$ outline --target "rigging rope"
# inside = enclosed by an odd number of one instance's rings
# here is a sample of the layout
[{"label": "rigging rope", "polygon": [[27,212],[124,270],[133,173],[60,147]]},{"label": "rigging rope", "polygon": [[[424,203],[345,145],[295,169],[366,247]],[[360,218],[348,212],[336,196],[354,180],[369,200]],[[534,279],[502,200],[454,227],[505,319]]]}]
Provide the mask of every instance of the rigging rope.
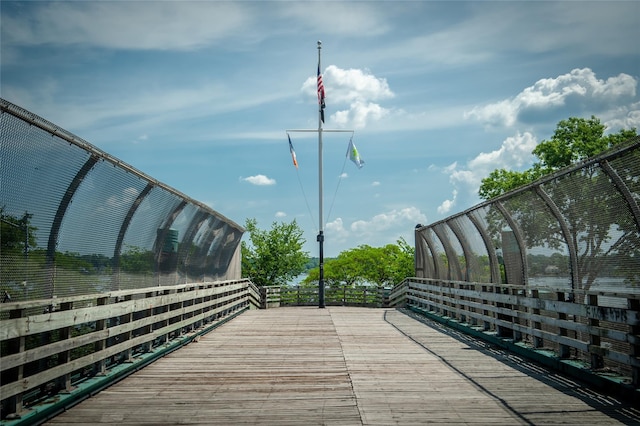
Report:
[{"label": "rigging rope", "polygon": [[[297,166],[296,167],[296,173],[297,177],[305,202],[308,211],[311,219],[316,232],[318,232],[317,226],[315,224],[316,221],[314,216],[309,205],[308,199],[304,190],[304,189],[301,178],[300,177],[300,173]],[[290,137],[288,133],[287,132],[287,136]]]},{"label": "rigging rope", "polygon": [[[340,171],[339,177],[333,197],[328,213],[326,219],[325,223],[327,223],[329,220],[332,210],[334,204],[336,199],[339,187],[343,177],[348,155],[344,157],[344,159],[341,172]],[[353,132],[350,140],[351,142],[353,137],[353,136]]]},{"label": "rigging rope", "polygon": [[[347,155],[345,155],[343,162],[342,169],[338,177],[338,179],[329,210],[324,223],[326,224],[330,219],[332,210],[334,205],[341,182],[343,178],[349,152],[347,151]],[[299,171],[296,165],[296,173],[299,184],[309,213],[312,221],[315,223],[315,218],[312,212],[301,180]],[[353,137],[353,131],[350,140],[351,144]],[[317,226],[314,225],[316,229],[316,232],[318,232]],[[290,139],[290,136],[287,132],[287,135]]]}]

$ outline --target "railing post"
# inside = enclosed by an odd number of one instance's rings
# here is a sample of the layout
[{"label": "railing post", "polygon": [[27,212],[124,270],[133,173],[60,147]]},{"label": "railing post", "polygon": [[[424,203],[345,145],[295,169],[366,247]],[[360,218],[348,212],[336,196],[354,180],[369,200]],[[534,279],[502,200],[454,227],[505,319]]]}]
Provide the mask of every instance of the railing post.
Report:
[{"label": "railing post", "polygon": [[[183,322],[185,319],[184,309],[184,305],[185,301],[184,300],[180,302],[179,301],[179,305],[178,309],[180,313],[179,318],[179,322]],[[182,337],[184,334],[184,327],[180,327],[178,331],[178,336],[176,337]],[[189,289],[185,288],[178,292],[183,292],[190,291]],[[163,338],[168,342],[169,340],[169,335],[168,334]],[[170,310],[170,306],[167,306],[166,309],[168,311]],[[170,320],[165,320],[165,326],[169,321]]]},{"label": "railing post", "polygon": [[[61,386],[63,392],[67,393],[72,391],[71,377],[71,373],[67,373],[62,377],[62,381]],[[71,350],[67,350],[60,353],[59,356],[58,365],[63,364],[69,363],[71,360]],[[60,340],[68,340],[71,336],[71,328],[72,327],[68,326],[60,329]],[[70,302],[60,304],[60,311],[68,311],[73,309],[73,304],[74,303]]]},{"label": "railing post", "polygon": [[268,308],[267,303],[267,288],[263,286],[264,287],[260,287],[260,295],[261,299],[260,301],[260,305],[262,309],[266,309]]},{"label": "railing post", "polygon": [[[632,370],[631,375],[633,387],[640,387],[640,368],[636,365],[631,365]],[[628,308],[636,313],[636,318],[640,318],[640,299],[627,299],[628,304]],[[631,343],[630,352],[630,356],[637,358],[640,357],[640,342],[636,337]],[[640,323],[636,323],[629,327],[629,335],[634,336],[640,336]]]},{"label": "railing post", "polygon": [[[123,362],[128,363],[133,363],[133,350],[131,346],[128,346],[124,354],[124,358]],[[133,322],[134,318],[133,312],[129,312],[121,317],[121,323],[125,320],[124,322],[129,323]],[[129,341],[133,338],[133,330],[129,328],[126,334],[127,335],[126,340]],[[128,301],[132,300],[132,296],[130,295],[125,296],[123,301]]]},{"label": "railing post", "polygon": [[[533,343],[534,348],[538,348],[543,347],[544,344],[543,339],[537,336],[533,335],[532,337]],[[541,322],[537,321],[533,321],[532,328],[535,330],[542,330]],[[539,299],[539,290],[533,289],[531,292],[531,298],[535,299]],[[540,315],[540,309],[534,308],[533,307],[532,312],[533,315]]]},{"label": "railing post", "polygon": [[[483,285],[481,290],[483,294],[489,292],[493,292],[493,286],[491,286]],[[487,331],[491,329],[491,322],[486,320],[483,320],[483,331]],[[489,316],[490,314],[489,310],[485,309],[483,309],[482,313],[485,318]],[[489,300],[487,299],[482,299],[482,305],[484,306],[488,306],[489,304]]]},{"label": "railing post", "polygon": [[[458,302],[456,305],[456,309],[457,309],[459,313],[458,315],[460,323],[465,323],[467,322],[467,318],[466,309],[463,303]],[[466,285],[464,284],[456,284],[456,289],[461,290],[466,290]],[[466,297],[462,296],[456,297],[457,302],[458,301],[464,301]]]},{"label": "railing post", "polygon": [[[522,332],[514,327],[513,330],[513,337],[514,341],[518,342],[522,341]],[[511,296],[519,296],[521,289],[511,288]],[[520,326],[520,320],[517,315],[512,316],[512,323]],[[513,311],[520,311],[523,309],[516,305],[510,305]]]},{"label": "railing post", "polygon": [[[20,418],[23,411],[23,393],[19,393],[8,399],[9,406],[6,407],[6,410],[9,414],[6,419]],[[21,336],[11,340],[8,348],[11,353],[23,353],[25,350],[25,336]],[[22,363],[16,367],[15,375],[16,381],[22,381],[24,377],[24,364]],[[9,319],[23,318],[24,314],[24,309],[16,309],[9,312]]]},{"label": "railing post", "polygon": [[[106,363],[104,358],[100,357],[100,358],[96,365],[96,374],[100,375],[104,375],[106,372]],[[106,339],[101,339],[94,344],[94,351],[98,353],[102,352],[106,347]],[[106,327],[106,319],[101,319],[96,321],[96,327],[95,331],[98,332],[104,330]],[[108,298],[106,297],[100,297],[97,301],[97,306],[103,306],[107,304]]]},{"label": "railing post", "polygon": [[[143,351],[148,352],[152,352],[153,348],[153,341],[147,341],[143,347]],[[151,335],[153,328],[153,323],[151,323],[144,328],[144,335]],[[154,309],[155,308],[151,307],[146,310],[146,314],[145,317],[149,318],[154,316]],[[155,292],[149,292],[145,294],[145,298],[150,298],[155,296]]]},{"label": "railing post", "polygon": [[[600,354],[601,346],[601,339],[599,335],[594,334],[590,334],[590,349],[595,349],[597,352],[590,350],[590,360],[591,368],[594,369],[602,368],[604,364],[602,355]],[[589,306],[598,306],[598,295],[589,294],[588,296]],[[588,322],[591,327],[599,327],[600,323],[599,319],[594,319],[590,318]]]},{"label": "railing post", "polygon": [[[570,358],[570,352],[571,348],[567,345],[560,343],[559,346],[559,354],[558,354],[561,359]],[[559,327],[558,332],[559,336],[568,336],[567,329],[563,327]],[[563,302],[565,301],[565,292],[557,292],[557,300]],[[558,319],[563,321],[567,321],[567,314],[558,311]]]}]

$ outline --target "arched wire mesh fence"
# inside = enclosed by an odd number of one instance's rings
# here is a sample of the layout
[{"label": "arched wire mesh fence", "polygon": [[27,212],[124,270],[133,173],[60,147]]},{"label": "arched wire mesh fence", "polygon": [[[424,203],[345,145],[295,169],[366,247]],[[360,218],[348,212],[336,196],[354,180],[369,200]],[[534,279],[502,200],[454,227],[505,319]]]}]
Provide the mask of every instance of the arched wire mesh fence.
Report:
[{"label": "arched wire mesh fence", "polygon": [[24,415],[45,416],[58,409],[55,404],[46,409],[29,411],[30,407],[42,407],[51,395],[63,390],[66,398],[74,401],[190,341],[260,302],[257,288],[241,277],[240,242],[244,229],[210,208],[159,182],[49,122],[5,100],[0,100],[0,321],[0,396],[0,419],[19,418]]},{"label": "arched wire mesh fence", "polygon": [[533,347],[550,349],[563,358],[572,358],[589,362],[592,368],[609,368],[628,376],[637,385],[639,381],[640,237],[640,138],[636,138],[601,155],[547,177],[535,183],[433,224],[416,227],[416,279],[409,280],[395,291],[395,296],[406,294],[406,303],[529,344]]},{"label": "arched wire mesh fence", "polygon": [[0,295],[15,301],[97,293],[109,291],[236,279],[240,278],[240,242],[244,229],[207,206],[146,175],[49,122],[5,100],[1,100],[0,131],[0,204],[2,235],[0,259]]}]

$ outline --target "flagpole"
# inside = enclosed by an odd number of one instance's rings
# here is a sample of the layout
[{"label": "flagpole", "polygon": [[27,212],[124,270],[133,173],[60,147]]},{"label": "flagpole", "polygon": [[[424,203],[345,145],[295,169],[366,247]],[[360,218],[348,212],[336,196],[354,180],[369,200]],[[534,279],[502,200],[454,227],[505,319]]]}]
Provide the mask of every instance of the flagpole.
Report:
[{"label": "flagpole", "polygon": [[[319,112],[319,120],[317,129],[294,129],[286,130],[287,135],[291,132],[318,132],[318,160],[319,164],[318,168],[319,194],[319,232],[317,236],[317,240],[319,244],[319,272],[318,295],[318,304],[319,308],[325,308],[325,292],[324,269],[324,234],[323,229],[324,225],[323,210],[323,142],[322,137],[324,132],[337,132],[354,133],[354,130],[342,129],[323,129],[325,104],[324,99],[324,87],[320,70],[321,64],[321,48],[322,44],[319,40],[317,43],[318,53],[318,66],[317,70],[318,86]],[[289,137],[290,149],[293,157],[293,148]]]},{"label": "flagpole", "polygon": [[[319,164],[318,168],[319,184],[319,233],[317,237],[317,240],[319,244],[319,268],[318,298],[319,308],[325,308],[324,281],[324,260],[323,245],[324,241],[323,226],[323,146],[322,142],[323,106],[323,102],[319,102],[318,131],[318,154]],[[318,73],[320,73],[321,61],[321,52],[322,44],[320,40],[317,42],[318,54]]]}]

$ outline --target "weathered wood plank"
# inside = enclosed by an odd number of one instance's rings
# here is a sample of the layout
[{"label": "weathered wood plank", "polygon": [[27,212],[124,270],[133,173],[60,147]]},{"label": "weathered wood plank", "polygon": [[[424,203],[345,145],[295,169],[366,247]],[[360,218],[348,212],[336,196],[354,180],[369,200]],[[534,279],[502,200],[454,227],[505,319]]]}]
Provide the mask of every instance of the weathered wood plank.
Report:
[{"label": "weathered wood plank", "polygon": [[257,424],[280,425],[321,424],[351,425],[430,424],[504,425],[525,424],[628,424],[640,421],[640,412],[622,403],[589,390],[572,381],[464,336],[420,322],[396,310],[334,307],[323,309],[309,307],[248,311],[211,333],[154,363],[50,421],[49,425],[68,424]]}]

